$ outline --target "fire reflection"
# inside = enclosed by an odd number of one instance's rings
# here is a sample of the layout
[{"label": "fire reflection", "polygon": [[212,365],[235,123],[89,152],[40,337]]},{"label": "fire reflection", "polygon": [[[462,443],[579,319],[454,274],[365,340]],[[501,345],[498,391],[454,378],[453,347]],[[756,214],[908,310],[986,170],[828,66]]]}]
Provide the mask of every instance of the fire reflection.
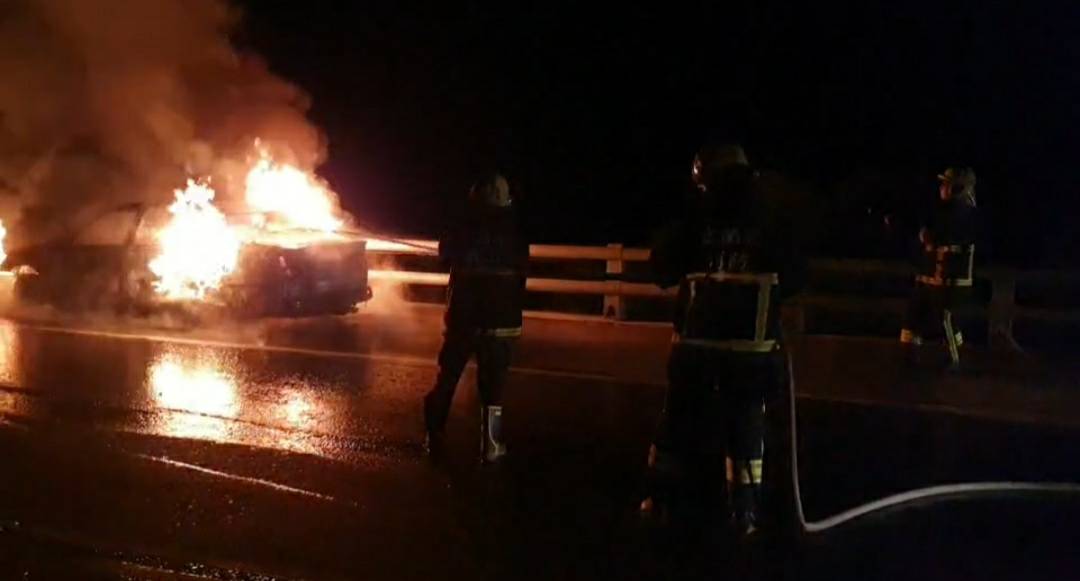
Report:
[{"label": "fire reflection", "polygon": [[314,421],[314,412],[313,405],[309,398],[304,394],[300,392],[292,392],[286,398],[282,410],[283,419],[286,421],[290,428],[297,429],[307,429],[313,427]]},{"label": "fire reflection", "polygon": [[17,279],[15,273],[8,271],[0,271],[0,309],[6,309],[14,304],[14,300],[15,284]]},{"label": "fire reflection", "polygon": [[230,421],[238,415],[239,407],[236,381],[214,357],[198,357],[186,358],[174,352],[159,357],[151,366],[149,372],[149,383],[155,403],[170,412],[162,428],[168,436],[220,440],[229,435]]},{"label": "fire reflection", "polygon": [[297,452],[318,453],[317,438],[312,433],[317,425],[316,419],[318,402],[314,401],[309,394],[299,390],[290,389],[285,392],[281,400],[275,407],[276,424],[282,428],[274,445]]},{"label": "fire reflection", "polygon": [[20,350],[18,329],[15,324],[9,321],[0,321],[0,383],[9,385],[21,383],[21,371],[19,366]]},{"label": "fire reflection", "polygon": [[318,420],[326,411],[326,404],[309,389],[297,388],[293,378],[283,378],[267,383],[241,384],[236,366],[238,362],[212,351],[180,350],[162,352],[149,367],[147,383],[154,406],[161,411],[160,418],[152,427],[155,432],[173,437],[209,440],[310,453],[319,452],[317,430]]}]

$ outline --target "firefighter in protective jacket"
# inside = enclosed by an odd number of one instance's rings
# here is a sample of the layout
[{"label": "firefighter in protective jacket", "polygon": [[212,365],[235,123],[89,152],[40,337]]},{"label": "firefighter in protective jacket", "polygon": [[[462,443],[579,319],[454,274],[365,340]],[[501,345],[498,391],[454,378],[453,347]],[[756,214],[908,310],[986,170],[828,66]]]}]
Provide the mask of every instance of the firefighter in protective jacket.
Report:
[{"label": "firefighter in protective jacket", "polygon": [[663,287],[679,285],[669,369],[669,389],[656,439],[649,452],[650,490],[641,507],[646,513],[663,509],[675,489],[676,475],[700,474],[705,464],[717,461],[721,449],[725,457],[728,499],[733,521],[740,534],[753,531],[757,521],[763,458],[764,406],[766,397],[787,374],[780,348],[779,301],[799,288],[802,269],[792,231],[769,205],[741,147],[734,145],[703,148],[694,161],[692,176],[702,196],[686,217],[664,230],[650,257],[657,281]]},{"label": "firefighter in protective jacket", "polygon": [[916,278],[900,339],[913,357],[925,340],[943,337],[954,369],[960,364],[959,349],[963,336],[953,323],[952,309],[970,293],[972,287],[976,230],[975,172],[970,168],[953,167],[940,174],[939,199],[929,219],[919,232],[919,250],[916,257]]},{"label": "firefighter in protective jacket", "polygon": [[429,451],[437,453],[440,449],[453,396],[466,363],[475,354],[477,361],[477,386],[481,403],[480,415],[482,438],[481,457],[484,462],[495,462],[507,452],[502,436],[502,393],[509,369],[513,344],[522,333],[522,308],[529,246],[521,234],[508,182],[503,176],[493,172],[471,188],[466,214],[439,243],[439,256],[450,268],[444,343],[438,358],[440,368],[435,384],[423,401]]}]

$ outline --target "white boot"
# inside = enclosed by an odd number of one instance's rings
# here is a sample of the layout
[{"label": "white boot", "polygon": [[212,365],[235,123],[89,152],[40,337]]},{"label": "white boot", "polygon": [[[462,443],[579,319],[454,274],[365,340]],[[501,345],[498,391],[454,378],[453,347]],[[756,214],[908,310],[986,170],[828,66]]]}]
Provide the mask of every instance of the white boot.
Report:
[{"label": "white boot", "polygon": [[497,462],[508,452],[502,437],[502,406],[482,406],[481,411],[481,433],[482,437],[481,456],[483,462],[492,463]]}]

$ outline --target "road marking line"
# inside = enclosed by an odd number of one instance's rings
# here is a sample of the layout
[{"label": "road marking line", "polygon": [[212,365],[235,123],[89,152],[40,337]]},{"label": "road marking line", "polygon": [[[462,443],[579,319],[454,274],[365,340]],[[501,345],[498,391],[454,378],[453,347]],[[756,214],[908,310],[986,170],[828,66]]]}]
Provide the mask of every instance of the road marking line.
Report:
[{"label": "road marking line", "polygon": [[284,492],[300,495],[325,501],[344,504],[356,507],[355,503],[346,502],[332,496],[267,480],[220,471],[194,464],[187,463],[160,456],[155,456],[138,453],[127,453],[130,455],[144,460],[181,468],[230,480],[238,481],[265,487]]},{"label": "road marking line", "polygon": [[[160,342],[196,346],[244,350],[254,350],[343,359],[383,361],[419,367],[438,367],[434,358],[400,355],[375,354],[275,345],[263,345],[206,339],[207,340],[159,335],[90,330],[41,325],[21,325],[26,328],[50,333],[115,339],[120,340]],[[604,374],[517,367],[511,367],[512,372],[536,375],[601,381],[613,383],[624,383],[655,386],[662,385],[654,382],[630,380]],[[475,363],[470,362],[468,367],[475,367]]]},{"label": "road marking line", "polygon": [[[275,345],[263,345],[215,340],[206,340],[158,335],[91,330],[42,325],[19,324],[25,328],[51,333],[116,339],[121,340],[160,342],[196,346],[276,352],[341,359],[383,361],[398,364],[430,368],[437,367],[437,362],[430,358],[402,355],[372,354]],[[943,404],[908,403],[852,397],[821,395],[797,391],[797,399],[849,404],[923,412],[939,412],[953,415],[1019,423],[1038,423],[1048,419],[990,411],[956,407]],[[587,380],[663,388],[668,384],[649,380],[633,380],[602,374],[519,367],[511,367],[511,371],[522,374]],[[1055,425],[1072,427],[1076,424],[1051,419]],[[468,367],[475,368],[475,363],[469,362]]]}]

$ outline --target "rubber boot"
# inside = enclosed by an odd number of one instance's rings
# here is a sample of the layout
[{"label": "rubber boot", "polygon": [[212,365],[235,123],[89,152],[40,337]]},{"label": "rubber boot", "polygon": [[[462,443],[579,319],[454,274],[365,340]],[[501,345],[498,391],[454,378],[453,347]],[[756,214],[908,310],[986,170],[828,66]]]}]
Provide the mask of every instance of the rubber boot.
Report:
[{"label": "rubber boot", "polygon": [[950,364],[948,370],[952,372],[959,372],[961,369],[959,348],[962,343],[962,335],[954,329],[952,314],[950,310],[945,310],[943,320],[944,336],[950,360]]},{"label": "rubber boot", "polygon": [[482,437],[481,450],[481,458],[484,463],[497,463],[508,452],[502,437],[502,416],[503,410],[502,406],[482,406],[481,411],[481,433]]},{"label": "rubber boot", "polygon": [[737,485],[733,493],[733,505],[732,521],[736,534],[740,537],[748,537],[757,531],[758,520],[755,496],[756,492],[751,485]]},{"label": "rubber boot", "polygon": [[445,420],[440,421],[438,412],[434,410],[435,404],[430,395],[424,398],[423,406],[424,410],[425,432],[425,450],[428,455],[434,458],[440,457],[444,454],[445,448]]},{"label": "rubber boot", "polygon": [[741,538],[747,538],[758,530],[758,513],[757,498],[761,477],[761,460],[753,460],[749,461],[729,459],[727,479],[732,525],[737,536]]},{"label": "rubber boot", "polygon": [[642,518],[661,523],[668,521],[668,506],[667,497],[672,462],[666,453],[661,452],[656,445],[652,444],[649,449],[647,463],[645,498],[639,503],[639,513]]},{"label": "rubber boot", "polygon": [[903,356],[903,363],[906,368],[919,368],[922,364],[922,359],[921,354],[923,341],[921,337],[909,329],[901,329],[900,340]]}]

